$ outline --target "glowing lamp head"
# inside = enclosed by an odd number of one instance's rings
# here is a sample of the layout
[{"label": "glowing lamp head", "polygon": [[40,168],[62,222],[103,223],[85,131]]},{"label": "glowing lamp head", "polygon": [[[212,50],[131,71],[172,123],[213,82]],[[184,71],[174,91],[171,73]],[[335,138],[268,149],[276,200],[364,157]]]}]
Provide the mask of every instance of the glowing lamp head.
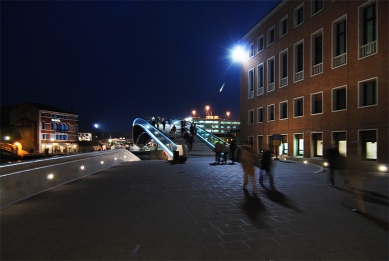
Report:
[{"label": "glowing lamp head", "polygon": [[234,62],[245,62],[243,61],[247,60],[247,56],[248,56],[246,51],[245,51],[243,47],[239,46],[237,46],[232,52],[232,57]]}]

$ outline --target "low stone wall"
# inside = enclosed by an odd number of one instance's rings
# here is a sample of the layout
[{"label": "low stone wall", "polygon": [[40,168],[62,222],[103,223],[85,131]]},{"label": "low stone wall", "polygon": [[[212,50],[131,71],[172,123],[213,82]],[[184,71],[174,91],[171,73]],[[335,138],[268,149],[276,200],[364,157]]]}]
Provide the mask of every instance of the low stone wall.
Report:
[{"label": "low stone wall", "polygon": [[140,159],[127,150],[123,149],[116,149],[118,150],[102,151],[67,156],[47,158],[28,162],[18,163],[10,165],[0,166],[0,209],[8,206],[37,194],[86,176],[120,164],[127,161],[140,161]]}]

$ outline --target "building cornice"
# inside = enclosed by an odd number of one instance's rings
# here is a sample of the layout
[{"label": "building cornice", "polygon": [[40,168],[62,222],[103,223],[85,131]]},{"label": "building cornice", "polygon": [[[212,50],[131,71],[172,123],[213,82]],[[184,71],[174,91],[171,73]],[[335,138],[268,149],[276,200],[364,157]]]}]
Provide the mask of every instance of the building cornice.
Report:
[{"label": "building cornice", "polygon": [[268,20],[277,12],[289,2],[289,0],[283,0],[276,6],[267,14],[255,25],[241,38],[241,42],[243,40],[246,40],[260,27]]}]

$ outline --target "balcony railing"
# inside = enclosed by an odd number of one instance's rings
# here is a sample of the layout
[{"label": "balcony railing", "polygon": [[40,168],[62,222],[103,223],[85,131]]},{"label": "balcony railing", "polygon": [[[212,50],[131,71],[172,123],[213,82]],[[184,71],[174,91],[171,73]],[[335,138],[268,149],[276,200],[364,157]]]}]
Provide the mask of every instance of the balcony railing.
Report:
[{"label": "balcony railing", "polygon": [[274,91],[275,87],[275,83],[273,82],[271,83],[269,83],[268,86],[268,92],[273,91]]},{"label": "balcony railing", "polygon": [[334,61],[333,61],[334,63],[333,67],[336,67],[346,64],[347,60],[347,53],[343,53],[345,54],[342,54],[338,56],[334,57]]},{"label": "balcony railing", "polygon": [[378,42],[374,41],[360,47],[360,58],[362,58],[375,54],[377,51],[377,43]]},{"label": "balcony railing", "polygon": [[282,78],[280,81],[280,87],[284,87],[288,85],[288,77],[284,77],[286,78]]},{"label": "balcony railing", "polygon": [[254,92],[252,91],[251,90],[248,94],[248,98],[250,99],[254,97]]},{"label": "balcony railing", "polygon": [[312,75],[316,75],[322,73],[323,71],[323,63],[319,63],[319,64],[313,66],[312,69]]},{"label": "balcony railing", "polygon": [[259,87],[258,90],[258,94],[256,95],[263,95],[264,91],[264,87]]},{"label": "balcony railing", "polygon": [[295,75],[295,79],[296,83],[298,81],[300,81],[304,79],[304,71],[303,70],[299,72],[296,72]]}]

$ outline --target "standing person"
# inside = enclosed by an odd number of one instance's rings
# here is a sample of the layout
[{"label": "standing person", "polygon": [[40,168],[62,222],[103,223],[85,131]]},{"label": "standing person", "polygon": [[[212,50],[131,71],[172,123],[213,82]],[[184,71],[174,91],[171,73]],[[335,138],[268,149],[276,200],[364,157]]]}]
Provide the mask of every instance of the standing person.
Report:
[{"label": "standing person", "polygon": [[164,129],[165,131],[165,128],[166,122],[164,118],[162,118],[163,131]]},{"label": "standing person", "polygon": [[333,186],[335,185],[335,171],[341,169],[342,156],[340,155],[337,144],[335,142],[332,147],[328,150],[328,154],[329,172],[329,177],[330,185]]},{"label": "standing person", "polygon": [[175,137],[175,133],[172,128],[169,133],[170,138],[173,142]]},{"label": "standing person", "polygon": [[223,148],[223,146],[219,140],[217,143],[216,141],[214,152],[215,150],[215,164],[220,164],[220,158]]},{"label": "standing person", "polygon": [[176,127],[177,126],[173,125],[172,129],[174,133],[174,138],[176,134]]},{"label": "standing person", "polygon": [[255,179],[255,168],[256,156],[252,148],[252,144],[249,144],[244,147],[242,151],[241,162],[243,170],[244,177],[243,190],[247,192],[247,187],[249,178],[250,178],[252,185],[253,189],[253,193],[255,197],[258,197],[258,190],[257,185]]},{"label": "standing person", "polygon": [[232,161],[230,164],[230,165],[234,165],[235,151],[237,147],[236,143],[236,139],[234,137],[230,144],[231,162]]},{"label": "standing person", "polygon": [[191,151],[193,146],[194,138],[192,134],[189,134],[188,141],[188,145],[189,151]]},{"label": "standing person", "polygon": [[268,176],[270,183],[271,189],[276,190],[274,184],[274,177],[272,167],[272,163],[271,154],[270,150],[266,150],[263,155],[261,161],[261,166],[259,176],[259,182],[262,187],[264,187],[263,180],[263,172],[266,171],[266,175]]}]

